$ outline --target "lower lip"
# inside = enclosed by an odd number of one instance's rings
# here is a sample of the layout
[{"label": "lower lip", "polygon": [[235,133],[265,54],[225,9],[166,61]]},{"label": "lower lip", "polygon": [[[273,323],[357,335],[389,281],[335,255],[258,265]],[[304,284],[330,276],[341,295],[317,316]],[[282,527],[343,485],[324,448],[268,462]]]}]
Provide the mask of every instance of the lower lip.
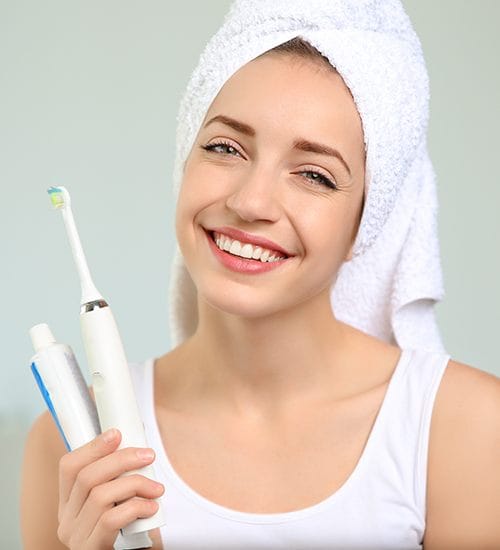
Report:
[{"label": "lower lip", "polygon": [[270,271],[283,265],[289,258],[272,262],[262,262],[259,260],[251,260],[233,255],[219,249],[209,233],[205,231],[206,236],[210,247],[217,259],[226,267],[236,272],[251,274],[256,274]]}]

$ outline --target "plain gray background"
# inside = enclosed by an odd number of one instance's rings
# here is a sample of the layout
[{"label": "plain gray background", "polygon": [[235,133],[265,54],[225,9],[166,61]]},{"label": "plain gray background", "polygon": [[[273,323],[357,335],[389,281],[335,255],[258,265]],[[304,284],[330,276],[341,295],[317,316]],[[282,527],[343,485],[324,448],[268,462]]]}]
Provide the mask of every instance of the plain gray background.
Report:
[{"label": "plain gray background", "polygon": [[[0,418],[2,510],[0,528],[0,547],[20,548],[18,529],[18,484],[22,448],[27,428],[44,407],[29,370],[32,349],[27,330],[36,323],[48,322],[59,341],[71,344],[85,372],[85,359],[79,333],[79,284],[60,214],[52,210],[45,190],[52,185],[65,185],[72,195],[76,220],[95,282],[114,310],[130,361],[159,355],[170,349],[167,318],[167,288],[174,241],[171,177],[174,153],[175,119],[181,94],[206,42],[219,26],[231,2],[225,0],[172,2],[115,0],[0,1],[0,100],[1,270],[2,310],[0,332],[2,346]],[[499,219],[500,189],[497,162],[500,147],[498,90],[500,83],[498,66],[500,1],[406,0],[404,4],[422,41],[431,83],[430,153],[437,174],[440,205],[439,228],[446,293],[445,299],[436,309],[445,346],[453,358],[499,376],[500,370],[496,345],[500,323]]]}]

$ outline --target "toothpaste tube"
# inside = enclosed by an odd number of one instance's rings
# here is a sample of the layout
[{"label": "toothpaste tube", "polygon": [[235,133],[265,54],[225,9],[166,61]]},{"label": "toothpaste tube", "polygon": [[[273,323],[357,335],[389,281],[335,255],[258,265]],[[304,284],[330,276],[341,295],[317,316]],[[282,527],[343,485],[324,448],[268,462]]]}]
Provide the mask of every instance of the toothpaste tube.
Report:
[{"label": "toothpaste tube", "polygon": [[36,353],[31,360],[31,369],[41,393],[63,439],[67,449],[71,451],[87,443],[96,437],[101,432],[96,407],[92,400],[86,383],[70,346],[63,344],[57,343],[50,329],[47,324],[39,324],[32,327],[29,331]]}]

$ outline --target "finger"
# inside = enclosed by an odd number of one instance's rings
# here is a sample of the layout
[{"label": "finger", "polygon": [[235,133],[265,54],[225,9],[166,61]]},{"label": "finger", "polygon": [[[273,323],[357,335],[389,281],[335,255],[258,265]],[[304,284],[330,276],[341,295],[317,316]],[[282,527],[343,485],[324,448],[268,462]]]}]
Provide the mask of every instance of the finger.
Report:
[{"label": "finger", "polygon": [[152,500],[135,497],[109,509],[102,515],[97,523],[88,540],[89,548],[107,548],[112,547],[120,530],[128,525],[136,519],[149,517],[158,511],[159,505],[156,501]]},{"label": "finger", "polygon": [[118,450],[91,463],[82,468],[78,473],[74,481],[69,498],[65,504],[66,508],[65,513],[66,517],[73,518],[79,515],[84,504],[92,491],[99,486],[108,482],[126,473],[140,468],[153,462],[155,456],[153,449],[142,449],[130,447]]},{"label": "finger", "polygon": [[95,461],[113,452],[118,446],[121,440],[121,435],[118,429],[111,429],[98,436],[87,444],[64,455],[59,462],[59,505],[61,506],[65,504],[69,498],[74,483],[77,476],[81,469]]},{"label": "finger", "polygon": [[115,503],[119,505],[124,502],[135,497],[139,497],[145,499],[155,499],[161,496],[164,492],[164,486],[143,476],[136,474],[128,476],[121,477],[96,487],[90,492],[89,496],[85,502],[78,517],[78,522],[86,527],[87,533],[91,533],[104,513],[114,507]]}]

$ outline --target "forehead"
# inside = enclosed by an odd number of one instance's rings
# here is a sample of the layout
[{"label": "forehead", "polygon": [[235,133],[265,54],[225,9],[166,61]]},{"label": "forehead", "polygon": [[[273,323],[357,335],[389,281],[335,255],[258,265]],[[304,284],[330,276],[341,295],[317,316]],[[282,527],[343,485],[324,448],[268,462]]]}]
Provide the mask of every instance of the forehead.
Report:
[{"label": "forehead", "polygon": [[363,146],[363,137],[361,120],[350,91],[337,71],[330,69],[317,61],[281,54],[272,54],[255,59],[243,66],[230,77],[222,87],[207,111],[202,127],[210,118],[217,114],[225,114],[249,123],[259,132],[265,133],[271,130],[277,134],[292,138],[296,135],[317,139],[330,140],[341,140],[356,149]]},{"label": "forehead", "polygon": [[265,75],[269,78],[273,75],[282,79],[290,81],[296,80],[298,72],[303,76],[307,75],[311,78],[316,75],[318,78],[322,78],[324,82],[328,81],[347,88],[341,76],[333,66],[327,64],[320,59],[309,58],[288,53],[268,52],[242,65],[233,75],[231,75],[224,85],[225,88],[229,83],[242,79],[246,80]]}]

